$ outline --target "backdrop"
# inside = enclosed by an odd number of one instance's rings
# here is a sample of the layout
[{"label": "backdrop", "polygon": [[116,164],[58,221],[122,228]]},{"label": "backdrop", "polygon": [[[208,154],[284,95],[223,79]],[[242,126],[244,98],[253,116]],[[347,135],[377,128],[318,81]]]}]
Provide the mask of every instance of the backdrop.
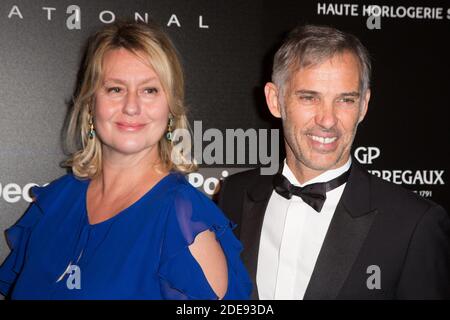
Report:
[{"label": "backdrop", "polygon": [[[61,146],[61,132],[68,105],[71,100],[84,44],[88,36],[99,27],[116,19],[153,19],[162,25],[171,37],[180,53],[185,71],[189,119],[197,139],[196,156],[203,160],[200,171],[189,176],[190,182],[211,197],[221,177],[262,164],[268,167],[278,159],[278,146],[283,137],[277,134],[280,124],[270,116],[264,101],[263,86],[269,80],[273,55],[285,33],[299,23],[325,24],[353,33],[361,39],[371,54],[373,62],[372,96],[367,117],[360,127],[352,154],[374,174],[412,190],[450,209],[448,177],[449,116],[449,48],[450,4],[445,1],[425,1],[418,3],[407,1],[367,1],[351,3],[308,1],[235,1],[203,0],[188,1],[160,0],[147,1],[69,0],[1,0],[0,8],[0,230],[5,230],[21,216],[29,204],[28,189],[35,184],[45,184],[66,173],[58,164],[65,158]],[[0,240],[0,262],[9,251],[3,236]],[[237,143],[243,132],[248,137],[244,144]]]}]

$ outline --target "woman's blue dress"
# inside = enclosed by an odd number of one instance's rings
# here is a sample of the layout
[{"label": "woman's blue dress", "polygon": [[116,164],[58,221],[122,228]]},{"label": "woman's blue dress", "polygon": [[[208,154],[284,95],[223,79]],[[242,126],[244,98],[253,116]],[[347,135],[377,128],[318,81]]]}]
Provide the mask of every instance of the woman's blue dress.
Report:
[{"label": "woman's blue dress", "polygon": [[8,243],[12,251],[0,268],[0,293],[14,299],[218,299],[205,277],[200,266],[190,253],[188,247],[199,233],[208,229],[214,231],[227,259],[228,271],[228,288],[224,299],[248,299],[251,291],[251,282],[239,256],[242,246],[232,233],[232,224],[212,201],[188,183],[181,173],[171,172],[134,204],[108,220],[94,225],[89,224],[86,206],[86,196],[89,180],[79,180],[69,173],[45,187],[34,187],[35,201],[20,220],[6,232]]}]

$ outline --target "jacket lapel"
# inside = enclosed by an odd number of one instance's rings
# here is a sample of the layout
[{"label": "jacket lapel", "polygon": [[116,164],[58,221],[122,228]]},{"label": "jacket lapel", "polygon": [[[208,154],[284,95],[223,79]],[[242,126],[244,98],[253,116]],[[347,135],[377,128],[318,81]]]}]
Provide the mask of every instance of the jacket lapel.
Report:
[{"label": "jacket lapel", "polygon": [[240,240],[244,248],[242,255],[242,259],[247,268],[253,284],[252,299],[258,299],[258,293],[256,283],[256,277],[258,256],[261,233],[265,211],[273,190],[272,184],[273,176],[258,176],[254,184],[253,183],[244,196],[243,209],[242,207],[243,217],[241,223],[240,236]]},{"label": "jacket lapel", "polygon": [[336,299],[341,289],[347,278],[371,227],[373,220],[377,213],[376,209],[371,207],[370,194],[370,176],[357,164],[355,159],[353,159],[352,169],[347,183],[342,196],[338,204],[320,252],[311,278],[303,299]]}]

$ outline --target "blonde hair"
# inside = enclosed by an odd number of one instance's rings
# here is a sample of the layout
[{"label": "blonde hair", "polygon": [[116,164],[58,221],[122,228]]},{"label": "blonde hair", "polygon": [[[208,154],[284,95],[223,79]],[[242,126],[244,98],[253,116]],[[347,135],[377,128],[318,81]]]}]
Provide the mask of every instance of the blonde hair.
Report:
[{"label": "blonde hair", "polygon": [[[112,50],[123,48],[146,58],[158,76],[160,80],[167,97],[170,113],[174,117],[172,129],[189,129],[184,102],[184,84],[183,73],[176,49],[166,34],[155,23],[146,24],[135,22],[116,22],[101,29],[90,38],[83,62],[81,80],[79,84],[67,122],[67,128],[64,141],[66,149],[70,154],[69,158],[62,165],[71,168],[72,172],[79,178],[93,178],[101,173],[102,161],[102,142],[96,137],[89,139],[88,134],[90,127],[89,122],[95,101],[95,93],[101,84],[103,74],[102,65],[105,54]],[[190,161],[185,159],[183,154],[163,135],[158,144],[160,160],[164,168],[168,170],[174,170],[187,173],[196,170],[196,165]],[[174,141],[178,138],[175,134]]]}]

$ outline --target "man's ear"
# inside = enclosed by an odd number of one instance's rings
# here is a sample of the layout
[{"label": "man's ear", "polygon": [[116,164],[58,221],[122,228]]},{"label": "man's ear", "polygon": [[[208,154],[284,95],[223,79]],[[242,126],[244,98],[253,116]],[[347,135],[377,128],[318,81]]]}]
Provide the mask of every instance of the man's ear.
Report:
[{"label": "man's ear", "polygon": [[366,113],[367,113],[368,107],[369,102],[371,93],[370,89],[367,89],[367,90],[363,98],[363,100],[361,106],[358,123],[362,122],[365,117]]},{"label": "man's ear", "polygon": [[270,82],[269,82],[265,85],[264,89],[266,100],[267,105],[272,115],[277,118],[281,118],[281,107],[279,103],[279,91],[277,87],[274,83]]}]

